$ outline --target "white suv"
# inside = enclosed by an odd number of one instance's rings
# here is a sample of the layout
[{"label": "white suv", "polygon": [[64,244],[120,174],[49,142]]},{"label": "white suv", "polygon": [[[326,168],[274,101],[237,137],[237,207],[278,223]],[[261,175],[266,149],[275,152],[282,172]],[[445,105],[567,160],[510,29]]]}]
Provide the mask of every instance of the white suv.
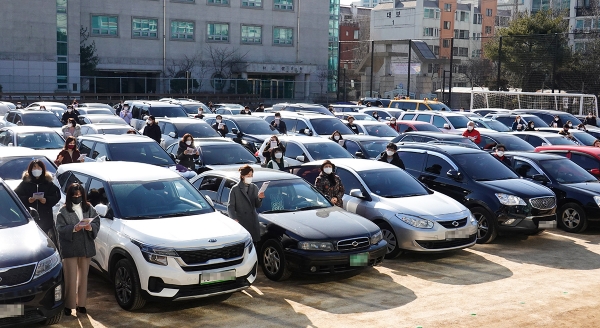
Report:
[{"label": "white suv", "polygon": [[74,182],[80,183],[86,191],[87,199],[96,209],[100,216],[100,230],[95,241],[97,253],[92,259],[92,266],[108,276],[113,283],[117,302],[125,311],[142,308],[147,300],[182,300],[235,292],[249,287],[256,277],[257,269],[257,257],[250,235],[242,226],[215,210],[210,199],[205,199],[187,180],[171,170],[151,165],[131,162],[98,162],[60,165],[55,178],[64,195],[66,187]]}]

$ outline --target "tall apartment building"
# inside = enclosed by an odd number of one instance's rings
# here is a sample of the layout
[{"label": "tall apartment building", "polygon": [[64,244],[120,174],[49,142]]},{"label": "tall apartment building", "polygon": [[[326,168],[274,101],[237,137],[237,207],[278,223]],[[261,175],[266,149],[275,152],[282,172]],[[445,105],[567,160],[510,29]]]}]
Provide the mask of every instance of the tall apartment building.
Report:
[{"label": "tall apartment building", "polygon": [[352,3],[353,6],[362,7],[372,8],[376,6],[381,3],[392,2],[395,0],[360,0]]},{"label": "tall apartment building", "polygon": [[352,70],[361,59],[361,52],[357,50],[361,47],[366,49],[369,45],[365,44],[370,40],[370,35],[369,31],[370,25],[371,8],[363,7],[358,7],[354,5],[340,6],[340,27],[339,31],[340,47],[340,65],[341,69]]}]

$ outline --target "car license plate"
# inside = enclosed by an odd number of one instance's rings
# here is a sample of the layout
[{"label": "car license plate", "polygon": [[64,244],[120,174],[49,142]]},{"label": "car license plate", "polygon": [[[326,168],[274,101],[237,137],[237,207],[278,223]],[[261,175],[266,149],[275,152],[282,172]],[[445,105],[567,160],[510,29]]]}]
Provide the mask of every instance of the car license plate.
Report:
[{"label": "car license plate", "polygon": [[366,253],[362,253],[354,254],[350,255],[350,266],[367,266],[369,258],[369,253],[365,252]]},{"label": "car license plate", "polygon": [[209,284],[227,281],[234,280],[236,279],[236,271],[234,270],[229,270],[229,271],[206,273],[200,275],[200,284]]},{"label": "car license plate", "polygon": [[538,226],[538,228],[543,229],[557,228],[556,227],[556,221],[552,220],[550,221],[539,221]]},{"label": "car license plate", "polygon": [[14,317],[23,316],[24,314],[24,305],[22,304],[0,304],[0,319],[3,318]]},{"label": "car license plate", "polygon": [[469,236],[467,231],[465,230],[449,230],[448,232],[447,230],[445,236],[446,240],[462,239],[470,237]]}]

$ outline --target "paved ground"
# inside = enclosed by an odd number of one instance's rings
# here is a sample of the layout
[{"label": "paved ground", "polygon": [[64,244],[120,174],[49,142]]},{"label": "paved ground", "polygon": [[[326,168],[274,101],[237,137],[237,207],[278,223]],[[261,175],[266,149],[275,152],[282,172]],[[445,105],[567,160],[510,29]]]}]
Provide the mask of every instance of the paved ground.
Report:
[{"label": "paved ground", "polygon": [[90,276],[88,315],[64,318],[59,326],[66,327],[325,327],[523,327],[598,327],[600,323],[600,278],[600,228],[593,228],[583,234],[575,235],[553,230],[534,237],[499,237],[493,244],[476,246],[470,249],[441,255],[406,255],[394,260],[387,260],[380,266],[351,275],[320,277],[293,277],[288,281],[276,283],[265,278],[261,273],[253,286],[246,291],[229,296],[194,301],[170,303],[153,303],[134,313],[121,310],[116,303],[109,284],[96,274]]}]

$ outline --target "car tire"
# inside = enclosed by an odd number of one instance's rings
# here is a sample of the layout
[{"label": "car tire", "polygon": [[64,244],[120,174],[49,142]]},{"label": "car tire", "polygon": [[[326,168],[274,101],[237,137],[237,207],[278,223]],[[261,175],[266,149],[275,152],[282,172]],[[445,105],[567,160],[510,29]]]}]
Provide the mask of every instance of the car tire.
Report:
[{"label": "car tire", "polygon": [[377,224],[381,230],[383,236],[383,240],[387,241],[387,248],[385,256],[386,259],[392,259],[397,257],[403,252],[398,246],[398,240],[396,235],[392,227],[386,222],[381,222]]},{"label": "car tire", "polygon": [[261,246],[261,267],[266,277],[274,281],[280,281],[288,279],[291,275],[291,272],[285,258],[283,248],[279,242],[273,239],[269,239]]},{"label": "car tire", "polygon": [[478,222],[477,231],[477,243],[481,244],[490,243],[496,238],[498,233],[494,216],[486,209],[482,207],[475,207],[470,209],[471,212],[477,221]]},{"label": "car tire", "polygon": [[59,323],[62,318],[63,314],[63,309],[61,309],[56,315],[50,318],[46,319],[43,323],[45,325],[54,325],[58,323]]},{"label": "car tire", "polygon": [[558,226],[563,230],[567,232],[573,233],[577,233],[582,232],[587,229],[588,221],[585,212],[581,206],[575,203],[567,203],[561,207],[558,213]]},{"label": "car tire", "polygon": [[142,296],[139,277],[136,269],[128,259],[121,259],[116,263],[114,271],[113,279],[116,301],[124,309],[130,311],[136,310],[141,308],[145,305],[146,301]]}]

